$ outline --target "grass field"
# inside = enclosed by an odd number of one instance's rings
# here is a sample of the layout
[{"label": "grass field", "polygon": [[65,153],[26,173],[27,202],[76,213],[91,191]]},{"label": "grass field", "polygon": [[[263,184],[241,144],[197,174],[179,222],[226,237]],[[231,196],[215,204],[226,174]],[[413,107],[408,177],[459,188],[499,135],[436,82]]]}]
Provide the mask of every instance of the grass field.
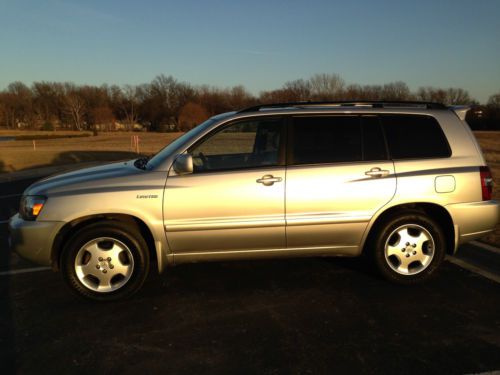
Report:
[{"label": "grass field", "polygon": [[[39,139],[35,141],[36,151],[32,140],[6,141],[0,141],[0,172],[12,172],[32,168],[38,168],[47,166],[96,161],[110,161],[135,158],[138,154],[131,148],[131,136],[139,136],[140,153],[148,155],[155,153],[178,137],[182,133],[142,133],[115,132],[111,133],[101,133],[97,136],[93,136],[78,138],[50,139]],[[27,132],[17,131],[0,131],[0,137],[12,137],[29,134]],[[64,134],[68,135],[81,134],[80,132],[56,132],[57,135]],[[32,134],[40,135],[45,132],[28,132]]]},{"label": "grass field", "polygon": [[[131,147],[131,136],[139,136],[140,153],[148,155],[156,152],[182,134],[180,133],[140,133],[114,132],[112,133],[101,133],[97,136],[93,136],[78,138],[54,139],[40,139],[35,141],[36,150],[33,149],[33,140],[5,141],[0,141],[0,173],[7,173],[26,169],[83,162],[120,160],[133,158],[138,156]],[[500,200],[500,132],[474,132],[480,144],[488,164],[491,168],[495,184],[494,189],[494,199]],[[32,135],[54,134],[52,132],[0,131],[0,137],[9,137]],[[497,226],[496,232],[485,238],[488,242],[500,244],[500,226]],[[70,135],[81,134],[81,132],[62,132],[56,132],[57,135]]]}]

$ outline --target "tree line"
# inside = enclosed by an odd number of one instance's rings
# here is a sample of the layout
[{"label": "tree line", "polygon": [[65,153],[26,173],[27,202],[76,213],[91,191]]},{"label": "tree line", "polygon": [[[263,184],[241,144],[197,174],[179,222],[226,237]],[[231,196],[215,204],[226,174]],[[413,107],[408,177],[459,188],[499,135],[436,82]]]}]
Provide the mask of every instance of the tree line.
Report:
[{"label": "tree line", "polygon": [[476,105],[469,121],[474,127],[488,129],[500,128],[500,93],[491,96],[486,104],[481,106],[466,90],[459,88],[448,88],[422,87],[415,91],[411,91],[406,83],[400,81],[379,85],[347,84],[338,74],[317,74],[307,79],[302,79],[286,82],[281,88],[262,92],[258,95],[252,95],[243,85],[230,88],[222,88],[204,85],[196,86],[178,80],[171,76],[159,75],[149,83],[138,85],[106,85],[98,86],[53,82],[34,82],[30,87],[21,82],[12,82],[7,88],[0,92],[0,126],[12,129],[22,128],[52,130],[56,128],[80,130],[117,130],[115,129],[133,130],[138,127],[153,131],[186,131],[211,116],[219,113],[241,109],[255,104],[298,101],[375,100],[397,101],[416,100],[438,102],[448,105]]}]

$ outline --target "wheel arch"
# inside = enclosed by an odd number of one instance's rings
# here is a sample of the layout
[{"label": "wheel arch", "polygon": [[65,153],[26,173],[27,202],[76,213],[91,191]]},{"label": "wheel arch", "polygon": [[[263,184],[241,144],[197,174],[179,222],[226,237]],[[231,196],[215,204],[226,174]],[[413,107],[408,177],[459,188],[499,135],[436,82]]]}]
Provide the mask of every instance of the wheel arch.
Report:
[{"label": "wheel arch", "polygon": [[[51,257],[51,261],[53,269],[58,270],[60,267],[61,256],[65,244],[74,234],[87,225],[102,221],[115,221],[136,227],[146,242],[150,256],[150,259],[159,263],[162,261],[160,252],[162,250],[157,248],[152,231],[144,221],[135,216],[124,214],[111,213],[107,214],[98,214],[81,217],[73,220],[67,223],[60,229],[55,238],[52,246]],[[160,268],[161,264],[158,264],[158,268]]]},{"label": "wheel arch", "polygon": [[428,216],[439,224],[443,231],[446,238],[446,253],[451,255],[455,252],[456,237],[454,224],[450,214],[445,207],[434,203],[415,202],[413,203],[406,203],[392,206],[381,212],[377,216],[373,218],[368,231],[363,240],[362,245],[363,254],[369,245],[374,237],[386,221],[402,213],[410,211],[417,211]]}]

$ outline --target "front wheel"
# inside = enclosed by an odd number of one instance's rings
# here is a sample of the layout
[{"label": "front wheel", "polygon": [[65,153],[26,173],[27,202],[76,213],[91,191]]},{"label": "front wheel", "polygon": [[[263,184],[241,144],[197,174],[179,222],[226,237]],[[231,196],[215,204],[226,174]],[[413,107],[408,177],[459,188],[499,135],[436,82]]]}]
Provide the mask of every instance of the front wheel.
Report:
[{"label": "front wheel", "polygon": [[419,212],[414,212],[394,217],[386,221],[381,227],[375,240],[374,253],[375,263],[382,276],[390,281],[402,284],[414,284],[425,281],[435,275],[437,270],[444,259],[446,242],[442,229],[434,220]]},{"label": "front wheel", "polygon": [[80,295],[91,299],[103,301],[121,299],[129,296],[139,290],[147,276],[149,269],[149,254],[146,243],[136,228],[130,225],[110,221],[91,224],[78,231],[68,242],[62,254],[61,267],[63,277],[72,290]]}]

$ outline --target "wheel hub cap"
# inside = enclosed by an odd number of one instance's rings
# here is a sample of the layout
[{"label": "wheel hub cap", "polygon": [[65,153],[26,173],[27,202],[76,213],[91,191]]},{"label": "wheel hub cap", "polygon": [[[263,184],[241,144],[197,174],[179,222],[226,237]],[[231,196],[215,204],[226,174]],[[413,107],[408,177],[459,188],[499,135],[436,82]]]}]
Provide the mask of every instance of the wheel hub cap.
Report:
[{"label": "wheel hub cap", "polygon": [[434,240],[430,232],[423,227],[415,224],[409,224],[398,227],[389,235],[385,245],[385,258],[389,266],[398,273],[405,275],[413,275],[421,272],[429,266],[434,256]]},{"label": "wheel hub cap", "polygon": [[93,291],[101,293],[105,293],[114,291],[124,286],[129,280],[133,272],[134,266],[133,257],[131,252],[127,245],[117,239],[105,237],[101,237],[88,242],[80,248],[75,259],[75,271],[79,280],[84,286]]}]

